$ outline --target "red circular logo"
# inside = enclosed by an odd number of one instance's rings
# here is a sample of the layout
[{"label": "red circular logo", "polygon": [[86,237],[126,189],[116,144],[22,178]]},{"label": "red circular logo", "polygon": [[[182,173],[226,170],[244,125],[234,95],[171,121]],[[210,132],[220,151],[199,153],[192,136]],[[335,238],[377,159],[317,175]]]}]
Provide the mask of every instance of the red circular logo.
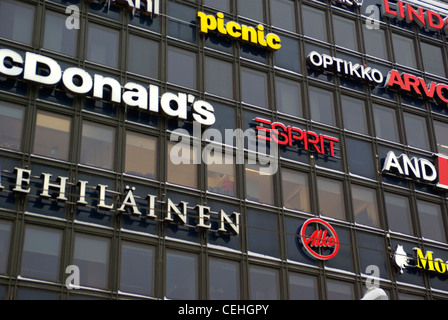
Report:
[{"label": "red circular logo", "polygon": [[[300,238],[306,251],[312,256],[318,259],[323,260],[328,260],[334,257],[337,253],[339,249],[339,240],[337,235],[335,231],[331,225],[325,221],[321,219],[317,218],[313,218],[306,220],[300,231]],[[306,231],[307,227],[312,224],[317,225],[315,231],[308,238],[306,235]],[[321,254],[318,250],[322,248],[334,248],[330,254]]]}]

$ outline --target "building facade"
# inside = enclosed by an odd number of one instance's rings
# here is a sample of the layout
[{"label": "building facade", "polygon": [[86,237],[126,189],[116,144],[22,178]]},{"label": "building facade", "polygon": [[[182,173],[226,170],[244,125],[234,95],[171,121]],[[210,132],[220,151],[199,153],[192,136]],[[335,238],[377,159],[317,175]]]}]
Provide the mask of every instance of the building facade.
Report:
[{"label": "building facade", "polygon": [[448,297],[447,213],[445,160],[448,156],[447,33],[446,18],[448,6],[441,2],[344,1],[282,0],[192,0],[130,1],[0,0],[0,297],[4,299],[144,299],[306,300],[361,299],[368,289],[378,285],[391,299],[444,299]]}]

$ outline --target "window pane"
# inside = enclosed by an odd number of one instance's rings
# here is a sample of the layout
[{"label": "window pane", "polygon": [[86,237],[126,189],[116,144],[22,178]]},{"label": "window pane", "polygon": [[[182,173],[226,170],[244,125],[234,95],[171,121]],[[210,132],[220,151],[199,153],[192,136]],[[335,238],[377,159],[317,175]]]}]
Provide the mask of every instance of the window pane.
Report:
[{"label": "window pane", "polygon": [[294,2],[291,0],[271,0],[270,3],[271,10],[270,10],[272,25],[276,27],[282,28],[291,31],[295,31],[295,14]]},{"label": "window pane", "polygon": [[128,131],[126,134],[126,143],[125,166],[125,173],[132,174],[149,178],[156,178],[157,162],[156,156],[157,144],[157,138],[143,134]]},{"label": "window pane", "polygon": [[168,5],[168,36],[177,38],[184,41],[187,41],[194,44],[196,43],[196,15],[197,13],[195,9],[169,0]]},{"label": "window pane", "polygon": [[90,23],[88,33],[88,42],[87,59],[90,61],[101,64],[116,68],[118,67],[119,37],[119,32],[116,30],[96,24]]},{"label": "window pane", "polygon": [[410,235],[414,234],[412,226],[411,217],[411,211],[409,201],[407,197],[397,195],[389,193],[384,193],[386,211],[388,222],[388,226],[391,231],[395,231]]},{"label": "window pane", "polygon": [[36,118],[36,127],[34,141],[34,146],[33,153],[62,160],[68,160],[69,154],[70,140],[71,118],[42,111],[38,111]]},{"label": "window pane", "polygon": [[196,89],[196,54],[192,52],[177,48],[173,47],[168,47],[168,82],[186,87]]},{"label": "window pane", "polygon": [[243,1],[238,1],[238,13],[239,15],[253,19],[259,22],[263,22],[264,21],[263,16],[263,6],[264,0],[245,0]]},{"label": "window pane", "polygon": [[22,276],[44,280],[53,281],[57,281],[59,277],[59,270],[61,249],[62,231],[53,229],[31,226],[27,226],[25,232],[24,246],[22,255],[21,274]]},{"label": "window pane", "polygon": [[327,279],[327,299],[330,300],[354,300],[354,288],[353,284],[342,281],[330,279]]},{"label": "window pane", "polygon": [[132,243],[130,242],[123,242],[121,248],[121,261],[120,284],[120,290],[126,292],[148,295],[153,295],[154,260],[154,248],[146,245]]},{"label": "window pane", "polygon": [[309,275],[290,272],[289,275],[289,282],[290,300],[318,300],[317,283],[317,277]]},{"label": "window pane", "polygon": [[376,136],[380,138],[396,142],[400,142],[398,130],[397,123],[396,113],[394,109],[374,104],[373,103],[373,108],[374,118],[375,124]]},{"label": "window pane", "polygon": [[319,210],[320,214],[330,217],[338,219],[345,220],[346,218],[344,202],[343,195],[343,187],[341,182],[331,179],[319,177],[317,179],[318,190],[319,206]]},{"label": "window pane", "polygon": [[396,63],[404,65],[409,67],[416,68],[417,66],[415,54],[414,44],[412,38],[408,38],[397,34],[392,34],[392,40],[394,51],[395,59]]},{"label": "window pane", "polygon": [[210,258],[209,263],[209,292],[211,300],[235,300],[239,299],[240,295],[240,288],[239,265],[237,262],[222,260],[224,259]]},{"label": "window pane", "polygon": [[444,229],[444,223],[442,217],[442,211],[440,205],[424,201],[418,200],[417,205],[418,213],[422,235],[422,236],[426,238],[431,239],[438,241],[445,242],[446,240]]},{"label": "window pane", "polygon": [[146,76],[153,78],[159,78],[159,46],[158,42],[134,35],[130,34],[129,36],[128,59],[128,71]]},{"label": "window pane", "polygon": [[218,59],[209,57],[206,57],[205,64],[205,90],[206,92],[232,99],[233,97],[233,80],[232,63]]},{"label": "window pane", "polygon": [[34,6],[26,4],[21,1],[2,0],[0,3],[0,37],[2,37],[27,44],[31,44],[32,40],[34,16]]},{"label": "window pane", "polygon": [[2,147],[16,150],[20,150],[21,146],[21,142],[23,125],[23,121],[25,108],[21,106],[16,105],[1,100],[0,105],[0,147]]},{"label": "window pane", "polygon": [[66,24],[67,16],[65,15],[50,11],[47,10],[45,20],[44,48],[55,51],[65,54],[73,56],[76,54],[77,40],[77,36],[78,34],[77,29],[70,29],[66,28]]},{"label": "window pane", "polygon": [[241,70],[241,80],[242,100],[243,102],[254,105],[266,108],[268,107],[267,102],[267,74],[263,72],[258,71],[242,67]]},{"label": "window pane", "polygon": [[75,234],[73,264],[79,268],[80,272],[80,285],[90,287],[107,289],[108,285],[109,253],[109,249],[110,243],[109,239],[94,236],[79,234]]},{"label": "window pane", "polygon": [[283,205],[287,208],[308,212],[310,212],[310,204],[309,191],[308,176],[307,174],[290,169],[282,168],[282,177],[283,199]]},{"label": "window pane", "polygon": [[315,121],[324,123],[326,124],[335,125],[334,105],[334,101],[333,92],[331,91],[309,86],[309,96],[310,102],[309,106],[311,111],[311,119]]},{"label": "window pane", "polygon": [[448,124],[443,122],[437,121],[433,121],[437,146],[437,151],[442,154],[447,155],[448,155]]},{"label": "window pane", "polygon": [[197,187],[197,174],[198,166],[195,161],[196,155],[195,148],[188,145],[182,142],[177,143],[173,142],[168,142],[167,169],[167,180],[168,182],[195,188]]},{"label": "window pane", "polygon": [[10,222],[1,221],[0,224],[0,257],[2,257],[0,260],[0,274],[6,274],[7,272],[8,263],[9,251],[11,235],[11,231],[12,225]]},{"label": "window pane", "polygon": [[115,128],[90,122],[84,122],[82,129],[81,163],[112,170],[114,162],[115,132]]},{"label": "window pane", "polygon": [[198,258],[196,255],[180,252],[168,250],[166,254],[166,297],[170,299],[189,300],[196,300],[198,297]]},{"label": "window pane", "polygon": [[366,225],[374,227],[379,227],[379,215],[377,205],[377,198],[375,190],[369,188],[358,186],[352,185],[352,202],[354,214],[355,222]]},{"label": "window pane", "polygon": [[348,161],[349,171],[350,173],[373,179],[375,179],[377,171],[376,166],[374,163],[374,159],[371,142],[346,137],[346,145]]},{"label": "window pane", "polygon": [[275,81],[276,83],[276,97],[277,111],[282,112],[299,117],[302,117],[303,113],[302,109],[301,92],[301,86],[298,82],[291,80],[283,78],[277,77]]},{"label": "window pane", "polygon": [[246,198],[249,200],[270,204],[274,204],[273,179],[274,175],[260,171],[261,168],[260,165],[252,164],[246,164],[245,172],[246,182]]},{"label": "window pane", "polygon": [[345,129],[361,133],[368,134],[366,115],[366,109],[365,102],[362,100],[350,97],[345,96],[341,96],[341,101],[343,117],[344,125]]},{"label": "window pane", "polygon": [[407,113],[403,114],[406,132],[407,141],[408,145],[426,150],[430,150],[429,145],[428,132],[426,123],[426,119],[423,117]]},{"label": "window pane", "polygon": [[248,222],[249,247],[249,251],[264,254],[270,256],[277,257],[279,256],[277,218],[275,214],[250,209],[247,210]]},{"label": "window pane", "polygon": [[384,30],[380,29],[369,29],[364,25],[362,28],[364,35],[364,40],[365,50],[367,54],[378,58],[387,59],[387,54],[386,45],[385,34]]},{"label": "window pane", "polygon": [[204,0],[204,5],[212,7],[220,10],[225,12],[229,12],[230,11],[230,7],[229,0]]},{"label": "window pane", "polygon": [[302,18],[304,34],[307,36],[323,41],[327,41],[326,20],[325,16],[325,12],[321,10],[305,6],[302,6]]},{"label": "window pane", "polygon": [[276,300],[280,299],[279,286],[279,272],[276,270],[263,267],[251,265],[250,268],[250,300]]},{"label": "window pane", "polygon": [[356,26],[355,21],[345,18],[337,16],[333,16],[333,27],[335,40],[335,44],[342,47],[354,50],[357,50]]},{"label": "window pane", "polygon": [[421,49],[422,53],[423,65],[423,71],[444,77],[445,77],[445,66],[443,57],[442,52],[440,47],[423,42],[420,42]]},{"label": "window pane", "polygon": [[214,192],[226,195],[233,196],[235,195],[235,163],[233,155],[220,154],[213,152],[207,159],[207,182],[208,190]]}]

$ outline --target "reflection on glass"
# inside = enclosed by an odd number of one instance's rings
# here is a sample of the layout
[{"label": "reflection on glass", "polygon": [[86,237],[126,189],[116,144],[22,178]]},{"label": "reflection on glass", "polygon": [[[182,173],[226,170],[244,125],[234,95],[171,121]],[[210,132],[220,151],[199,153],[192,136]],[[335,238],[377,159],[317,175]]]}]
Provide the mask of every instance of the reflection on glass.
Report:
[{"label": "reflection on glass", "polygon": [[327,41],[327,36],[326,23],[325,12],[321,10],[306,6],[302,6],[302,18],[304,33],[307,36],[323,41]]},{"label": "reflection on glass", "polygon": [[301,89],[300,83],[295,81],[283,78],[277,77],[275,81],[276,83],[276,102],[278,111],[282,112],[299,117],[302,117],[303,112],[302,112]]},{"label": "reflection on glass", "polygon": [[385,193],[384,197],[389,229],[392,231],[395,231],[410,235],[414,234],[412,226],[411,215],[410,217],[411,211],[409,201],[407,197],[389,193]]},{"label": "reflection on glass", "polygon": [[342,182],[331,179],[319,177],[317,179],[318,190],[319,208],[320,214],[330,217],[338,219],[345,220],[346,218],[344,202],[343,189]]},{"label": "reflection on glass", "polygon": [[269,204],[274,204],[273,180],[274,176],[271,174],[260,171],[261,168],[260,165],[254,164],[246,164],[245,172],[246,182],[246,199]]},{"label": "reflection on glass", "polygon": [[[159,72],[159,46],[158,42],[154,41],[138,36],[130,34],[129,36],[128,57],[128,71],[146,76],[153,78],[158,78]],[[145,61],[148,63],[141,63]]]},{"label": "reflection on glass", "polygon": [[233,196],[235,195],[235,163],[233,155],[221,154],[215,155],[215,152],[212,152],[207,158],[207,180],[208,190],[214,192],[226,195]]},{"label": "reflection on glass", "polygon": [[168,142],[167,165],[167,181],[171,183],[177,184],[194,188],[198,187],[197,186],[197,174],[198,166],[195,160],[197,156],[195,151],[196,147],[189,146],[181,142],[177,143],[173,142]]},{"label": "reflection on glass", "polygon": [[327,299],[330,300],[353,300],[354,298],[354,288],[353,284],[338,280],[331,279],[327,279]]},{"label": "reflection on glass", "polygon": [[424,117],[408,113],[403,114],[406,132],[407,141],[408,145],[426,150],[430,150],[429,143],[428,133],[426,121]]},{"label": "reflection on glass", "polygon": [[35,10],[33,5],[29,5],[21,1],[2,0],[0,3],[0,36],[8,39],[31,45],[32,42],[34,15]]},{"label": "reflection on glass", "polygon": [[279,284],[279,274],[278,270],[252,265],[250,267],[250,300],[276,300],[280,299]]},{"label": "reflection on glass", "polygon": [[318,300],[317,283],[317,279],[315,276],[304,274],[294,273],[290,272],[289,275],[289,282],[290,300]]},{"label": "reflection on glass", "polygon": [[78,35],[77,29],[69,29],[65,27],[65,24],[67,19],[66,15],[50,11],[46,11],[45,20],[44,43],[43,46],[44,48],[62,53],[68,55],[74,56],[76,52],[77,33]]},{"label": "reflection on glass", "polygon": [[375,126],[376,136],[380,138],[396,142],[400,142],[397,124],[397,119],[395,109],[375,104],[373,104],[373,109]]},{"label": "reflection on glass", "polygon": [[170,46],[172,47],[168,47],[168,76],[168,82],[169,82],[186,87],[196,89],[196,54],[192,52],[174,47]]},{"label": "reflection on glass", "polygon": [[233,82],[232,63],[218,59],[210,57],[205,57],[205,91],[214,94],[228,98],[233,98]]},{"label": "reflection on glass", "polygon": [[9,149],[18,150],[21,148],[21,143],[23,124],[24,112],[25,108],[14,104],[2,101],[0,103],[0,147],[9,148]]},{"label": "reflection on glass", "polygon": [[114,163],[115,133],[115,128],[87,121],[83,123],[82,130],[81,162],[81,163],[107,169],[112,169]]},{"label": "reflection on glass", "polygon": [[239,15],[253,19],[259,22],[263,22],[263,8],[264,0],[245,0],[243,1],[239,1],[237,2],[238,6],[238,13]]},{"label": "reflection on glass", "polygon": [[446,76],[445,70],[445,66],[441,48],[435,45],[433,45],[424,42],[420,42],[421,49],[422,53],[423,65],[423,71],[444,77]]},{"label": "reflection on glass", "polygon": [[333,27],[335,40],[335,44],[339,46],[353,50],[357,50],[356,27],[355,21],[342,17],[334,15],[333,18]]},{"label": "reflection on glass", "polygon": [[394,52],[395,59],[396,63],[404,65],[409,67],[416,68],[417,66],[414,46],[413,39],[406,37],[393,33],[392,36],[392,41]]},{"label": "reflection on glass", "polygon": [[446,240],[444,229],[444,224],[442,216],[442,210],[440,205],[432,203],[426,201],[418,200],[417,203],[417,207],[421,230],[422,236],[426,238],[431,239],[438,241],[445,242]]},{"label": "reflection on glass", "polygon": [[386,45],[385,34],[384,30],[380,29],[370,29],[364,26],[363,25],[362,29],[364,36],[364,41],[365,49],[367,54],[378,58],[387,59],[387,54]]},{"label": "reflection on glass", "polygon": [[211,300],[238,300],[240,296],[240,287],[239,266],[238,262],[230,261],[225,260],[216,258],[209,258],[209,268],[210,272],[209,279],[209,294]]},{"label": "reflection on glass", "polygon": [[156,178],[157,159],[156,157],[157,143],[157,138],[143,134],[128,131],[126,134],[126,142],[125,165],[125,173],[132,174],[149,178]]},{"label": "reflection on glass", "polygon": [[369,188],[358,186],[352,185],[352,200],[355,222],[366,225],[374,227],[379,227],[379,216],[377,204],[377,198],[375,190]]},{"label": "reflection on glass", "polygon": [[196,255],[183,252],[168,250],[166,254],[166,296],[168,299],[185,300],[196,300],[198,297],[198,258]]},{"label": "reflection on glass", "polygon": [[272,23],[273,26],[285,29],[291,31],[295,31],[295,13],[294,2],[290,0],[270,0],[270,11]]},{"label": "reflection on glass", "polygon": [[362,100],[346,96],[341,96],[341,103],[343,116],[344,126],[347,130],[349,130],[361,133],[366,134],[368,133],[367,124],[366,113],[366,109],[365,102]]},{"label": "reflection on glass", "polygon": [[242,101],[246,103],[262,107],[267,108],[267,74],[263,72],[241,67],[241,79]]},{"label": "reflection on glass", "polygon": [[101,25],[90,23],[88,29],[87,59],[90,61],[116,68],[118,67],[119,37],[119,33],[118,31]]},{"label": "reflection on glass", "polygon": [[221,11],[228,12],[230,11],[230,7],[229,0],[204,0],[204,5],[212,7],[220,10]]},{"label": "reflection on glass", "polygon": [[315,121],[331,125],[335,125],[334,102],[333,92],[328,90],[314,87],[309,87],[309,97],[310,101],[311,119]]},{"label": "reflection on glass", "polygon": [[307,174],[290,169],[282,168],[283,205],[287,208],[308,212],[310,212],[310,204],[308,178]]},{"label": "reflection on glass", "polygon": [[448,124],[440,121],[433,121],[434,128],[437,145],[437,151],[440,153],[448,156]]}]

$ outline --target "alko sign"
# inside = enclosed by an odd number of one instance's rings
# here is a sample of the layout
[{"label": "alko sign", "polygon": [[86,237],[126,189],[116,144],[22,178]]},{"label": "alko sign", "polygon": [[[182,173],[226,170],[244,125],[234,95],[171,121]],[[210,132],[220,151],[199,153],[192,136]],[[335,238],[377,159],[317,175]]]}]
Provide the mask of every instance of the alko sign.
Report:
[{"label": "alko sign", "polygon": [[[316,258],[320,260],[328,260],[336,256],[338,252],[339,248],[339,239],[336,232],[332,226],[327,222],[319,218],[312,218],[305,221],[300,230],[300,239],[303,245],[303,247],[310,256]],[[307,236],[307,230],[313,227],[314,225],[314,230],[310,236]],[[323,251],[328,248],[330,253],[326,254]]]}]

